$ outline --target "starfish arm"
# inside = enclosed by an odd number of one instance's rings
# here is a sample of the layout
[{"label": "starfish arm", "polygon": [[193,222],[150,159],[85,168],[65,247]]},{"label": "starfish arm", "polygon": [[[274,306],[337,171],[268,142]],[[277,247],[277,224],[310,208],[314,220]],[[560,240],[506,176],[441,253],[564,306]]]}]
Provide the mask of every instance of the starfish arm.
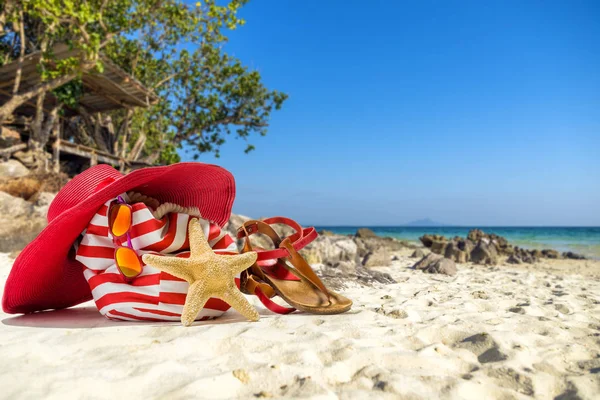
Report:
[{"label": "starfish arm", "polygon": [[141,257],[145,264],[150,265],[181,279],[183,279],[189,282],[192,280],[188,265],[189,259],[175,257],[154,255],[152,254],[146,254]]},{"label": "starfish arm", "polygon": [[192,257],[208,253],[206,252],[214,253],[208,242],[202,228],[201,224],[197,218],[194,218],[189,221],[188,230],[190,246],[190,250],[192,254]]},{"label": "starfish arm", "polygon": [[194,321],[210,297],[210,295],[207,291],[202,281],[196,281],[189,287],[181,318],[182,324],[185,326],[190,326]]},{"label": "starfish arm", "polygon": [[236,288],[232,288],[232,289],[222,294],[222,299],[226,302],[232,307],[246,318],[251,321],[258,321],[260,317],[258,313],[255,308],[251,305],[241,292]]},{"label": "starfish arm", "polygon": [[253,251],[245,253],[236,255],[218,255],[220,261],[230,266],[229,269],[231,269],[234,275],[234,276],[249,268],[256,262],[257,258],[257,253]]}]

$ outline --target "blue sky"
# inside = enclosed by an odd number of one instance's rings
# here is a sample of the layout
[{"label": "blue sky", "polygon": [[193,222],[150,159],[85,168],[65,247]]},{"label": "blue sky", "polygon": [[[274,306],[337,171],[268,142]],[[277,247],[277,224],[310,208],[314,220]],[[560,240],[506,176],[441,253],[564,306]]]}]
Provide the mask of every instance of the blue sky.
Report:
[{"label": "blue sky", "polygon": [[309,225],[396,225],[427,217],[446,224],[475,225],[600,225],[600,1],[333,1],[293,1],[253,0],[240,12],[247,25],[233,32],[225,49],[262,74],[266,86],[291,95],[282,110],[272,115],[268,136],[250,138],[257,150],[245,156],[245,143],[231,136],[223,147],[220,160],[204,154],[199,161],[221,164],[235,175],[238,193],[233,211],[255,217],[285,215]]}]

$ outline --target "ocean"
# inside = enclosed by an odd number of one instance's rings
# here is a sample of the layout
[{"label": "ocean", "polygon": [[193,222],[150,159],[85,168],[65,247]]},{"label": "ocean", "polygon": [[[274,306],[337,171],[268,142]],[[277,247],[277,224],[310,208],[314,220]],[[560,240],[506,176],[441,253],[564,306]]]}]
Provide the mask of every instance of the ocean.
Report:
[{"label": "ocean", "polygon": [[[561,252],[570,251],[584,255],[589,258],[600,259],[600,227],[478,227],[486,233],[494,233],[504,237],[512,244],[529,249],[539,249],[552,248]],[[408,241],[417,242],[419,237],[425,234],[439,234],[451,238],[455,236],[465,237],[473,227],[404,227],[368,227],[380,236],[386,236]],[[326,229],[338,234],[354,234],[359,227],[347,226],[338,227],[326,226],[318,226],[318,230]]]}]

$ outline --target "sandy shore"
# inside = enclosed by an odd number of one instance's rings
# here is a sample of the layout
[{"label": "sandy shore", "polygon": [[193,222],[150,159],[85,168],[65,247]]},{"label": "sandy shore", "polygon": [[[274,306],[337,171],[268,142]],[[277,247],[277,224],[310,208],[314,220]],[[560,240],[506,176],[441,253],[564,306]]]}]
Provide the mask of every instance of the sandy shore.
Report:
[{"label": "sandy shore", "polygon": [[[355,301],[355,307],[347,314],[332,316],[297,314],[278,316],[260,308],[262,319],[256,323],[245,322],[232,310],[219,319],[184,328],[178,324],[110,322],[102,317],[91,302],[73,309],[25,316],[0,315],[0,398],[134,398],[248,398],[259,397],[376,398],[527,399],[585,399],[600,398],[600,263],[561,261],[525,268],[510,266],[489,267],[460,265],[457,277],[426,274],[409,269],[415,262],[402,253],[392,267],[381,269],[391,274],[399,283],[365,288],[351,282],[343,293]],[[5,282],[13,259],[0,253],[0,286]]]}]

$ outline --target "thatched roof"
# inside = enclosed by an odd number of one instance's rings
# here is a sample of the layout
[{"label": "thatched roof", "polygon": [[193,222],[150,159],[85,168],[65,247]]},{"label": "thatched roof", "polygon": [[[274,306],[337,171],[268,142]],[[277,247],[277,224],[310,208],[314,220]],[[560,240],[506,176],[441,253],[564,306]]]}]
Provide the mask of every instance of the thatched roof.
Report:
[{"label": "thatched roof", "polygon": [[[140,107],[147,107],[157,101],[157,96],[150,90],[146,88],[139,82],[110,61],[106,56],[101,55],[100,57],[104,65],[104,70],[101,74],[96,72],[83,75],[84,94],[79,102],[88,112],[101,112],[123,108]],[[19,92],[22,92],[40,83],[41,79],[37,69],[41,53],[37,52],[26,56],[23,64],[22,75]],[[19,62],[15,61],[0,68],[0,105],[9,100]],[[63,59],[77,55],[80,50],[76,49],[69,49],[68,45],[60,44],[53,48],[56,59]],[[35,112],[34,100],[16,110],[16,114],[31,115]],[[50,110],[56,101],[52,96],[48,95],[43,108]]]}]

